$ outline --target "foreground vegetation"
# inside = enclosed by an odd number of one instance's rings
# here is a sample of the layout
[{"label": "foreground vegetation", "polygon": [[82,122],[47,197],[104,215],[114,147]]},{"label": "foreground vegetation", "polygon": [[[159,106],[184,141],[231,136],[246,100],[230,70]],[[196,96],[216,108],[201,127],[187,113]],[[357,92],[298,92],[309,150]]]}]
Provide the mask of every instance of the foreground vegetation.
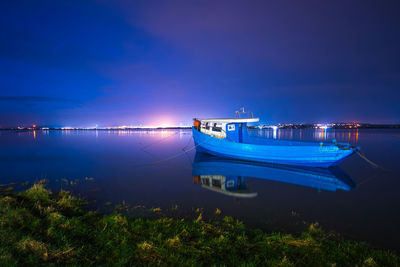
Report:
[{"label": "foreground vegetation", "polygon": [[40,184],[35,184],[32,188],[20,193],[3,192],[0,196],[0,266],[49,264],[54,265],[252,265],[279,266],[400,266],[400,261],[398,256],[390,252],[373,249],[366,244],[342,240],[326,234],[315,225],[310,225],[309,229],[299,236],[277,233],[269,233],[245,228],[242,223],[229,217],[225,217],[218,222],[206,223],[199,216],[196,220],[188,221],[168,218],[152,219],[130,218],[116,212],[112,214],[102,215],[95,212],[86,212],[82,209],[83,202],[73,197],[66,191],[53,194]]}]

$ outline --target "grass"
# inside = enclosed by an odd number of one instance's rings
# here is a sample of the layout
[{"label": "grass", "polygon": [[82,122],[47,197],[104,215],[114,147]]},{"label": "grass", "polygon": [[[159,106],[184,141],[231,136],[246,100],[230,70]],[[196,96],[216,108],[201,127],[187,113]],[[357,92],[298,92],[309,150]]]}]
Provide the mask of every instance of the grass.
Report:
[{"label": "grass", "polygon": [[176,265],[226,265],[301,266],[400,266],[399,257],[392,252],[371,248],[367,244],[339,239],[322,231],[316,224],[312,224],[307,231],[298,236],[280,233],[266,233],[259,230],[248,229],[240,222],[230,217],[224,217],[219,221],[211,223],[204,222],[201,215],[192,221],[167,218],[149,219],[127,217],[117,212],[105,215],[83,209],[84,202],[63,191],[53,194],[42,184],[37,184],[22,193],[3,192],[0,196],[0,266],[35,265]]}]

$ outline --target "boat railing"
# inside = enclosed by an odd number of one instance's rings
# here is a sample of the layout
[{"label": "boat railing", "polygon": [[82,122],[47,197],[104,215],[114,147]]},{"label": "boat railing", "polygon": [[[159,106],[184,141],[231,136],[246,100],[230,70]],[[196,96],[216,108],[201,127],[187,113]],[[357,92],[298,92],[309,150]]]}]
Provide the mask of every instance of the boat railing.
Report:
[{"label": "boat railing", "polygon": [[[235,114],[235,118],[241,118],[241,113],[242,114],[247,114],[247,117],[248,118],[254,118],[253,112],[252,111],[248,111],[246,112],[243,106],[242,108],[236,111]],[[246,117],[242,117],[242,118],[246,118]]]}]

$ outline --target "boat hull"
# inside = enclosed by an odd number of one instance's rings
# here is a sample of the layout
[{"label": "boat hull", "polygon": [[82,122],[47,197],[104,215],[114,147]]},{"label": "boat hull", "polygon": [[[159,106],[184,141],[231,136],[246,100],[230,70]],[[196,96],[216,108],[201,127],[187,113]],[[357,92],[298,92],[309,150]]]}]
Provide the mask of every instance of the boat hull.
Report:
[{"label": "boat hull", "polygon": [[279,145],[279,139],[275,145],[265,145],[246,143],[240,143],[231,141],[226,138],[222,139],[215,138],[206,134],[202,133],[194,128],[192,128],[194,141],[197,151],[206,153],[217,156],[241,160],[279,164],[302,166],[321,167],[326,168],[337,164],[354,153],[353,149],[342,149],[333,144],[325,145],[321,146],[317,143],[308,143],[311,145]]}]

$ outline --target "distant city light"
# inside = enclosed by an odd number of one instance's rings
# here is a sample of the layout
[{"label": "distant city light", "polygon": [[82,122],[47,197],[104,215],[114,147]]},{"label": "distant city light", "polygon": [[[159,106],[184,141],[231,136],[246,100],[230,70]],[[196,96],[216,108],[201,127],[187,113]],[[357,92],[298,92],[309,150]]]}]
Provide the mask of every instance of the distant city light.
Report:
[{"label": "distant city light", "polygon": [[[160,129],[187,129],[191,128],[191,125],[186,125],[183,123],[176,124],[165,121],[164,123],[145,125],[139,124],[135,125],[105,126],[99,126],[96,124],[92,124],[96,126],[84,127],[78,127],[68,126],[56,127],[42,126],[34,124],[29,126],[19,126],[10,129],[27,130],[117,130],[121,131],[126,130],[137,130]],[[298,124],[292,123],[280,123],[276,125],[258,124],[260,125],[249,126],[250,128],[261,129],[271,129],[275,132],[280,129],[297,129],[310,128],[324,130],[332,128],[333,129],[347,129],[370,128],[382,127],[395,128],[400,128],[400,125],[393,124],[393,125],[365,124],[363,123],[349,122],[342,122],[338,123],[320,123],[312,124],[314,123],[306,124],[302,123]]]}]

